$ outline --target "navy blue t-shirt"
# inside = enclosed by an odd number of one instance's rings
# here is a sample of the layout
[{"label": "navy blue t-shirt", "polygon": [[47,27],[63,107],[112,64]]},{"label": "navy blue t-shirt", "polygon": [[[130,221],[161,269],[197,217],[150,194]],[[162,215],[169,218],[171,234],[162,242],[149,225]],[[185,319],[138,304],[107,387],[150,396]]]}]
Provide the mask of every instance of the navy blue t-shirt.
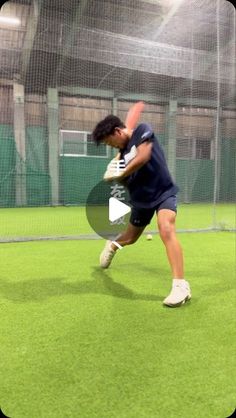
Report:
[{"label": "navy blue t-shirt", "polygon": [[178,192],[178,188],[173,181],[167,166],[166,160],[162,149],[150,125],[143,123],[142,122],[134,131],[125,149],[120,150],[121,154],[120,159],[124,159],[127,166],[130,161],[137,155],[137,147],[141,144],[146,141],[152,142],[152,146],[151,157],[149,161],[139,169],[124,179],[123,183],[129,191],[130,197],[130,202],[133,206],[141,208],[150,208],[154,207],[165,200],[172,195],[174,195]]}]

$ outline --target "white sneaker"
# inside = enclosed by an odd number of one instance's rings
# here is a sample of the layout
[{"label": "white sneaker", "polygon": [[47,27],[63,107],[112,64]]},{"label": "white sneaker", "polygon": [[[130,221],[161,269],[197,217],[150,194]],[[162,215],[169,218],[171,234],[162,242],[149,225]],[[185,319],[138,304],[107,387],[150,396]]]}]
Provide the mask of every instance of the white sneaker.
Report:
[{"label": "white sneaker", "polygon": [[100,256],[100,266],[105,269],[106,268],[108,268],[111,263],[112,260],[116,252],[116,251],[111,248],[112,241],[108,240]]},{"label": "white sneaker", "polygon": [[184,281],[182,285],[182,283],[178,284],[173,284],[171,292],[168,296],[164,299],[163,304],[168,306],[171,307],[176,307],[180,306],[186,302],[187,301],[191,299],[191,292],[189,284],[187,281]]}]

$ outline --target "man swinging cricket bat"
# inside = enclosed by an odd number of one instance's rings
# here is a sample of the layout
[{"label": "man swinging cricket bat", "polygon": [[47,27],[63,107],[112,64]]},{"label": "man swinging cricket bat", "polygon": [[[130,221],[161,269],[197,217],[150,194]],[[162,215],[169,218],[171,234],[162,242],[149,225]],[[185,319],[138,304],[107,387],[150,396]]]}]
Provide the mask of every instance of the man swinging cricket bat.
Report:
[{"label": "man swinging cricket bat", "polygon": [[104,175],[106,181],[116,180],[125,185],[129,192],[132,211],[127,229],[118,236],[115,241],[107,241],[105,247],[100,256],[100,266],[105,269],[109,267],[118,249],[136,242],[155,213],[160,236],[165,247],[172,274],[172,288],[170,294],[164,299],[163,304],[172,307],[180,306],[192,298],[189,284],[184,277],[184,268],[182,248],[177,238],[175,225],[177,210],[177,196],[178,188],[175,184],[168,169],[164,153],[150,125],[143,123],[136,125],[144,108],[144,102],[137,102],[129,111],[124,124],[117,116],[110,115],[98,123],[93,132],[93,139],[97,144],[104,143],[119,150],[118,155],[110,162]]}]

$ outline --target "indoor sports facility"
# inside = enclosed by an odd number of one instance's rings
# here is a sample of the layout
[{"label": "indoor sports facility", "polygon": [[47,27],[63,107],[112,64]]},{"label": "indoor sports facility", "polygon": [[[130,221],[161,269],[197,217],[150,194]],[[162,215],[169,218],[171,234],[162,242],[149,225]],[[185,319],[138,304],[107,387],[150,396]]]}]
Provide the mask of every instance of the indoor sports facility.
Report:
[{"label": "indoor sports facility", "polygon": [[[235,408],[235,292],[236,172],[236,94],[235,71],[236,17],[234,5],[228,0],[14,0],[3,3],[0,13],[0,292],[1,317],[0,372],[1,378],[0,407],[6,416],[13,418],[225,418],[232,415]],[[99,256],[105,242],[93,227],[87,217],[88,198],[102,179],[107,166],[116,153],[106,144],[96,147],[91,133],[98,122],[110,114],[118,115],[123,122],[130,108],[139,100],[145,104],[139,121],[150,124],[163,148],[171,175],[179,187],[177,225],[178,236],[184,251],[185,274],[192,287],[192,301],[178,309],[164,308],[161,302],[170,290],[171,275],[164,248],[157,230],[155,216],[138,242],[119,251],[109,269],[103,271],[99,265]],[[92,200],[96,208],[94,219],[103,216],[99,208],[107,206],[107,197],[101,189]]]}]

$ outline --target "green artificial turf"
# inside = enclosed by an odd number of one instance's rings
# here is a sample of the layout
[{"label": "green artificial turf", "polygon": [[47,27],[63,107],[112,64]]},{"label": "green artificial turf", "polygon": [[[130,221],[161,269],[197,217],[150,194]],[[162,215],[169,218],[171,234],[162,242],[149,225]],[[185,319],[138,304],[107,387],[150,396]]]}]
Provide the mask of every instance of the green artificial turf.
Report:
[{"label": "green artificial turf", "polygon": [[135,245],[127,247],[117,254],[110,269],[104,271],[98,267],[99,254],[104,245],[104,241],[67,241],[0,244],[0,293],[1,319],[0,369],[1,381],[0,406],[6,415],[13,418],[225,418],[231,415],[235,407],[235,234],[227,232],[184,234],[179,235],[185,254],[186,278],[190,281],[193,296],[191,301],[180,308],[167,308],[162,305],[162,300],[170,291],[171,279],[163,245],[157,235],[149,242],[143,236]]},{"label": "green artificial turf", "polygon": [[[73,236],[77,236],[81,234],[95,234],[86,217],[86,211],[84,207],[76,207],[70,206],[68,207],[11,208],[0,209],[0,239],[11,237],[50,237]],[[215,207],[211,204],[180,204],[178,208],[177,228],[181,230],[202,229],[217,227],[223,229],[236,228],[236,208],[235,204],[217,204]],[[156,219],[154,217],[149,228],[152,231],[156,230]]]}]

